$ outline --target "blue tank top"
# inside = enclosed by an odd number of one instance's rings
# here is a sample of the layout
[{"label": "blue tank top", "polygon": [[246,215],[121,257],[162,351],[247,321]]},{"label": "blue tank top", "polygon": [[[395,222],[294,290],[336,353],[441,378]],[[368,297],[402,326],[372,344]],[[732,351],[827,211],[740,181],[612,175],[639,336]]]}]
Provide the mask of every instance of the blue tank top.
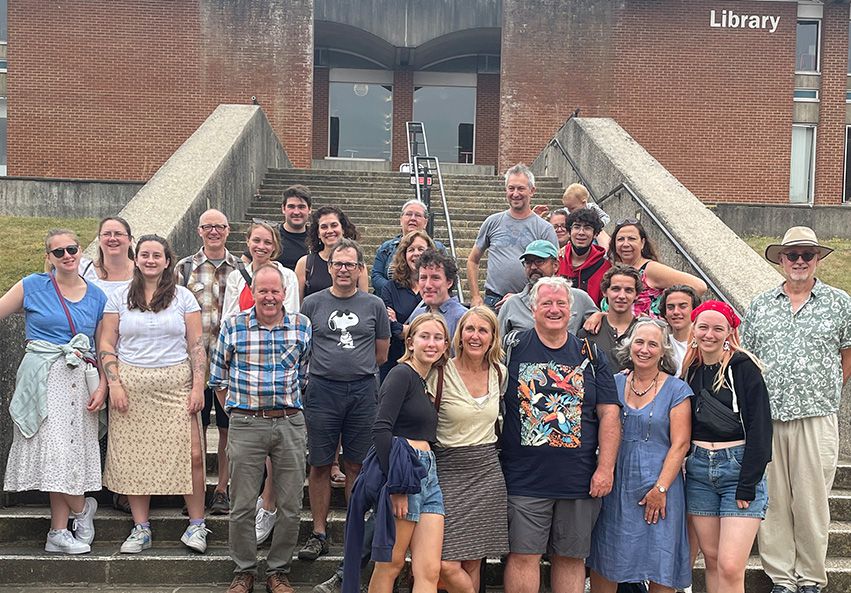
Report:
[{"label": "blue tank top", "polygon": [[[72,336],[68,321],[58,296],[47,273],[38,273],[23,278],[25,323],[25,335],[28,340],[44,340],[54,344],[66,344],[71,340]],[[87,282],[87,290],[82,299],[76,302],[65,299],[65,303],[69,310],[77,332],[87,335],[94,347],[94,335],[97,324],[102,318],[106,301],[106,297],[102,290],[90,282]]]}]

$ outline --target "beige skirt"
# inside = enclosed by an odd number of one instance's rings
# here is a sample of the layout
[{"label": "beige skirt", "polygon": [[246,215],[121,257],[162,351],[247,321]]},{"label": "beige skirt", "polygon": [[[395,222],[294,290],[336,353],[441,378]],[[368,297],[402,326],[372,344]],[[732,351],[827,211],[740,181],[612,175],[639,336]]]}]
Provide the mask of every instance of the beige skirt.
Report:
[{"label": "beige skirt", "polygon": [[108,440],[104,485],[114,492],[135,495],[179,495],[192,493],[192,430],[195,426],[200,432],[200,418],[188,414],[186,408],[192,381],[189,360],[176,365],[160,368],[142,368],[119,362],[119,374],[129,401],[128,412],[121,413],[111,410],[109,415]]}]

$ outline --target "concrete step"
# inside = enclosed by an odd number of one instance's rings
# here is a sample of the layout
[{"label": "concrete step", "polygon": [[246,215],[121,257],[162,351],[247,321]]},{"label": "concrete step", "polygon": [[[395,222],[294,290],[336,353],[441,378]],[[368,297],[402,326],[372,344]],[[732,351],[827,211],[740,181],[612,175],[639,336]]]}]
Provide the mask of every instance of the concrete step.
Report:
[{"label": "concrete step", "polygon": [[[397,171],[357,171],[325,169],[321,170],[313,169],[278,169],[272,168],[267,171],[267,178],[313,177],[322,178],[357,178],[372,179],[404,177],[408,175]],[[443,173],[444,181],[451,180],[474,180],[503,183],[503,175],[458,175]],[[559,183],[558,178],[553,176],[536,176],[536,184],[548,182]]]}]

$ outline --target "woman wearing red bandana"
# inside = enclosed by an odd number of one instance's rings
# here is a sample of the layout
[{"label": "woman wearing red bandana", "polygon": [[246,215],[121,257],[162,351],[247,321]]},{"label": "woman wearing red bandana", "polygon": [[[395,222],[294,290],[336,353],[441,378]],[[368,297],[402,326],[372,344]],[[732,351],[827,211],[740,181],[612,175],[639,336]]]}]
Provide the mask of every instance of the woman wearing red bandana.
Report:
[{"label": "woman wearing red bandana", "polygon": [[683,363],[683,374],[696,395],[692,408],[692,448],[686,463],[687,508],[690,526],[695,532],[706,563],[706,588],[709,593],[744,593],[744,576],[748,557],[768,503],[764,473],[771,456],[772,429],[768,397],[759,361],[740,346],[738,331],[740,320],[730,305],[711,299],[693,310],[689,349]]}]

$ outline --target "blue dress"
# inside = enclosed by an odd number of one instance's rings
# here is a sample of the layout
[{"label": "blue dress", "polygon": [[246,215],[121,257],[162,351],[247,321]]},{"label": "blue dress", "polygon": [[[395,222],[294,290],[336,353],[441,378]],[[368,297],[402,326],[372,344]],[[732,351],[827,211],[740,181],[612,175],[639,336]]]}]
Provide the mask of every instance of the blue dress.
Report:
[{"label": "blue dress", "polygon": [[692,395],[690,386],[678,378],[668,377],[653,400],[640,409],[630,408],[625,402],[626,376],[618,374],[615,378],[622,409],[623,435],[617,461],[612,492],[603,499],[601,511],[592,535],[591,553],[587,561],[589,567],[613,582],[651,581],[674,589],[683,589],[691,584],[691,571],[686,523],[684,480],[680,472],[667,493],[666,518],[651,526],[644,519],[644,507],[637,504],[656,483],[670,447],[670,410]]}]

